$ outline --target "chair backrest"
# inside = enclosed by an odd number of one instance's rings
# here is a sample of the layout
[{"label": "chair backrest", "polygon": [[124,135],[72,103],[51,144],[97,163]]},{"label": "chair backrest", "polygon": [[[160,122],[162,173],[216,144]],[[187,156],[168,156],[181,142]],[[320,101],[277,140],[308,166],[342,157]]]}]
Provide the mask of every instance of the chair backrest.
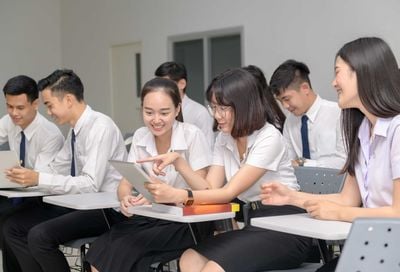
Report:
[{"label": "chair backrest", "polygon": [[342,253],[340,257],[336,272],[353,272],[400,271],[400,218],[361,218],[354,221]]},{"label": "chair backrest", "polygon": [[309,193],[320,194],[324,194],[337,193],[341,191],[343,185],[344,179],[344,174],[339,174],[340,170],[336,169],[316,167],[295,167],[295,174],[298,182],[300,186],[301,191]]}]

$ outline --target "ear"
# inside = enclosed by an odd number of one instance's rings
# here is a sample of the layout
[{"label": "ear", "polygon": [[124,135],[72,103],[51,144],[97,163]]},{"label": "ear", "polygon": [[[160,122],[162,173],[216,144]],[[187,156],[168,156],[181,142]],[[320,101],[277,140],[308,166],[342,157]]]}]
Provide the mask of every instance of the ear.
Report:
[{"label": "ear", "polygon": [[186,87],[187,83],[185,79],[181,79],[177,82],[178,88],[180,91],[180,92],[184,92],[183,91]]},{"label": "ear", "polygon": [[39,98],[38,98],[36,99],[32,102],[32,104],[33,106],[36,111],[39,109]]},{"label": "ear", "polygon": [[300,88],[301,92],[302,92],[307,95],[310,93],[311,89],[308,83],[307,82],[303,82],[300,86]]},{"label": "ear", "polygon": [[71,94],[68,93],[64,95],[65,103],[67,104],[68,108],[71,108],[75,100],[75,97]]},{"label": "ear", "polygon": [[178,116],[180,111],[181,111],[181,103],[179,103],[179,104],[176,108],[176,112],[175,117],[177,117]]}]

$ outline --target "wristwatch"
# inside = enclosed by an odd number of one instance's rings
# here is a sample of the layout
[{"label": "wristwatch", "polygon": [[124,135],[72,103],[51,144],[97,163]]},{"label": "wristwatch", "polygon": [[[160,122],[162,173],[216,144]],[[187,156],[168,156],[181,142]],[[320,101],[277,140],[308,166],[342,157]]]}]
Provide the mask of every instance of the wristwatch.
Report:
[{"label": "wristwatch", "polygon": [[193,194],[192,190],[188,189],[186,189],[187,193],[188,193],[188,197],[184,205],[186,206],[190,206],[192,205],[194,201]]}]

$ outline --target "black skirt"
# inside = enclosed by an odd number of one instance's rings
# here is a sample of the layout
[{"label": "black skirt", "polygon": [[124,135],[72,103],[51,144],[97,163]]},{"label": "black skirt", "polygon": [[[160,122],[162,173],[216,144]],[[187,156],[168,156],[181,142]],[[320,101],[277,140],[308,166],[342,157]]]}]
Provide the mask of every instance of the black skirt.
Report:
[{"label": "black skirt", "polygon": [[[218,263],[226,272],[258,271],[295,268],[305,261],[308,256],[312,243],[313,239],[264,229],[246,225],[243,229],[224,233],[207,239],[203,242],[192,248],[208,259]],[[249,212],[250,218],[268,216],[282,215],[300,213],[304,213],[304,210],[293,206],[264,206],[261,209]]]},{"label": "black skirt", "polygon": [[[148,271],[150,264],[158,260],[160,256],[165,255],[172,256],[174,255],[179,256],[186,249],[194,245],[194,241],[189,229],[188,224],[173,222],[135,215],[128,220],[119,223],[113,226],[110,231],[99,237],[91,246],[86,256],[86,261],[95,267],[98,271],[117,271],[121,272],[144,271]],[[212,234],[211,224],[209,222],[192,225],[200,239]]]}]

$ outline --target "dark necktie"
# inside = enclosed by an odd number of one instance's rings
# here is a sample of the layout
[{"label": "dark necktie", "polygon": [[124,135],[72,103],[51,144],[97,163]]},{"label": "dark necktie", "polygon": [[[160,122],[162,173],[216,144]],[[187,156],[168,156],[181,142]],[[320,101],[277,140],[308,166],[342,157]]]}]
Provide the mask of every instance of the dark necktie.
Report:
[{"label": "dark necktie", "polygon": [[303,152],[302,157],[308,159],[310,159],[310,154],[308,136],[308,123],[307,125],[308,117],[305,115],[304,114],[301,118],[301,133]]},{"label": "dark necktie", "polygon": [[75,176],[75,147],[74,149],[75,143],[75,135],[74,130],[72,130],[71,137],[71,150],[72,154],[71,167],[71,176]]},{"label": "dark necktie", "polygon": [[[20,151],[20,165],[23,167],[25,167],[26,146],[26,139],[25,135],[23,131],[21,131]],[[21,197],[16,197],[11,200],[12,204],[15,206],[23,202],[23,198]]]},{"label": "dark necktie", "polygon": [[22,167],[25,167],[25,158],[26,152],[25,147],[26,147],[25,143],[26,139],[25,135],[23,131],[21,131],[21,135],[20,148],[20,163]]}]

